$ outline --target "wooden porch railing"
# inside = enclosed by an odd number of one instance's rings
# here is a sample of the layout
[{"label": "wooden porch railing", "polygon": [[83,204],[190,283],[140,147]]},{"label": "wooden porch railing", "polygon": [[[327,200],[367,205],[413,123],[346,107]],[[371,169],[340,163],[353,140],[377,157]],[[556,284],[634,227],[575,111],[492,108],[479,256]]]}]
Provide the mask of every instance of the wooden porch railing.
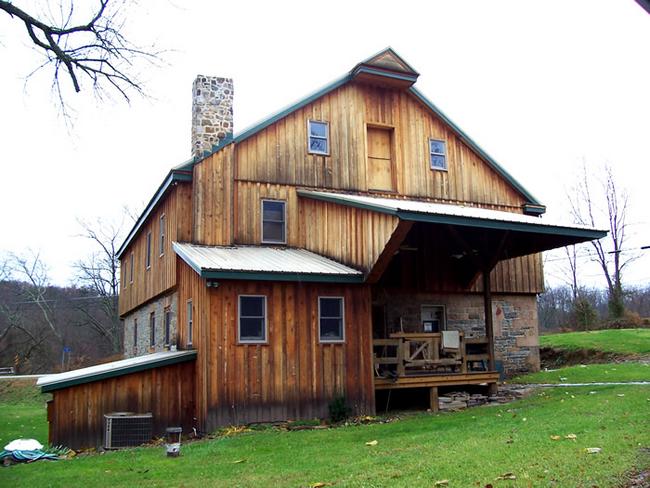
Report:
[{"label": "wooden porch railing", "polygon": [[452,373],[465,374],[472,371],[487,371],[489,358],[488,349],[489,344],[487,338],[466,338],[460,333],[458,348],[445,348],[441,347],[442,333],[394,333],[387,339],[373,339],[374,370],[377,377],[400,377],[410,375],[442,373]]}]

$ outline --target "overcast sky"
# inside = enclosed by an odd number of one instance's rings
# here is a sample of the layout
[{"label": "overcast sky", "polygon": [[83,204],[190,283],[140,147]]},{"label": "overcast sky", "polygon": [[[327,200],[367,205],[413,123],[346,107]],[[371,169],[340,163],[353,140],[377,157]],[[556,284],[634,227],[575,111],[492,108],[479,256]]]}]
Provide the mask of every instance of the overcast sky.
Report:
[{"label": "overcast sky", "polygon": [[[417,87],[548,207],[548,216],[569,218],[565,195],[584,160],[595,175],[604,163],[610,163],[621,186],[629,191],[633,231],[626,249],[650,244],[648,192],[650,178],[650,16],[632,0],[591,1],[388,1],[266,2],[144,2],[129,9],[127,34],[142,45],[153,43],[166,50],[164,66],[143,70],[150,99],[135,98],[129,106],[118,100],[100,103],[84,92],[71,98],[74,126],[67,128],[50,93],[51,72],[42,72],[25,85],[25,77],[41,59],[30,48],[23,27],[4,14],[0,16],[0,152],[1,179],[0,202],[0,251],[21,252],[28,248],[41,251],[55,283],[64,284],[72,280],[71,263],[89,252],[89,244],[80,239],[77,219],[119,219],[125,205],[141,211],[171,167],[189,158],[191,84],[197,73],[235,78],[235,130],[240,130],[350,70],[358,62],[390,45],[421,74]],[[629,285],[650,284],[650,250],[627,274]],[[604,287],[597,270],[584,268],[584,281]],[[553,260],[547,268],[547,279],[557,282],[559,275]]]}]

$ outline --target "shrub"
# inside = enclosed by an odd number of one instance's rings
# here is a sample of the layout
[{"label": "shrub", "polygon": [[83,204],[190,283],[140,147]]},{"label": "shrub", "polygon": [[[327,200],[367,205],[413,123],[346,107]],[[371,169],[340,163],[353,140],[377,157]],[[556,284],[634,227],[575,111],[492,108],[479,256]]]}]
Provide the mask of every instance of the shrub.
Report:
[{"label": "shrub", "polygon": [[575,302],[573,308],[574,317],[576,326],[581,330],[588,330],[595,327],[594,326],[597,320],[597,313],[590,301],[584,298],[578,298]]},{"label": "shrub", "polygon": [[328,406],[329,416],[331,423],[337,423],[345,421],[351,413],[351,409],[347,406],[346,400],[344,396],[338,396],[331,400]]}]

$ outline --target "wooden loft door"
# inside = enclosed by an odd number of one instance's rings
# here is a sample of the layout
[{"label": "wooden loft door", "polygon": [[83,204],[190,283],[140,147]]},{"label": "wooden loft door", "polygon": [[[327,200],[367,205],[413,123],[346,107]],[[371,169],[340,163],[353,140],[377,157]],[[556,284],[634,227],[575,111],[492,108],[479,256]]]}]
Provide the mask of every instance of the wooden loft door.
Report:
[{"label": "wooden loft door", "polygon": [[373,190],[395,191],[393,168],[392,129],[372,127],[367,127],[367,134],[368,160],[368,189]]}]

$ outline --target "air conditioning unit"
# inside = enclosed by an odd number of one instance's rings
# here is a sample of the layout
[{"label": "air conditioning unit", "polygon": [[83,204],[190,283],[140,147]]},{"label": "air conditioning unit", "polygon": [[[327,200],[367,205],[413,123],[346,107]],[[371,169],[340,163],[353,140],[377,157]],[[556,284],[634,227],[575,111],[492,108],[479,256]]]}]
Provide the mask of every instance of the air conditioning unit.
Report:
[{"label": "air conditioning unit", "polygon": [[153,415],[150,413],[142,413],[138,414],[131,412],[113,412],[104,415],[105,428],[104,431],[104,447],[107,449],[113,449],[138,446],[144,443],[149,442],[152,438]]}]

